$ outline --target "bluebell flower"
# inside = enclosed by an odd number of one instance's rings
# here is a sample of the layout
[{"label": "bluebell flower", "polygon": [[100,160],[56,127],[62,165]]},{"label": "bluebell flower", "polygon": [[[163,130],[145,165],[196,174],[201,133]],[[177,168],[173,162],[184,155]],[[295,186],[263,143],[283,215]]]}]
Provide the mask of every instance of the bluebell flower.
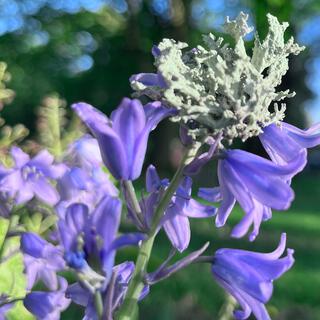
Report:
[{"label": "bluebell flower", "polygon": [[61,248],[56,247],[40,237],[37,234],[28,232],[29,233],[23,233],[21,237],[21,248],[24,254],[24,261],[27,280],[27,290],[31,290],[34,285],[41,279],[50,290],[57,290],[58,286],[58,281],[56,272],[64,270],[65,266],[65,261],[64,261]]},{"label": "bluebell flower", "polygon": [[[206,139],[206,143],[210,146],[208,151],[204,152],[199,155],[187,165],[184,169],[184,174],[187,176],[193,176],[198,174],[204,165],[206,165],[213,157],[218,148],[220,142],[222,137],[221,133],[214,140],[211,136]],[[182,140],[188,141],[188,137],[186,137]]]},{"label": "bluebell flower", "polygon": [[44,150],[39,153],[32,159],[18,147],[13,147],[11,150],[11,155],[15,163],[14,167],[7,169],[5,174],[1,174],[2,177],[0,181],[0,190],[15,199],[16,204],[22,204],[27,202],[33,198],[34,196],[40,200],[50,205],[55,205],[59,199],[59,194],[50,182],[50,179],[57,179],[65,172],[65,165],[53,165],[54,158],[48,151]]},{"label": "bluebell flower", "polygon": [[60,313],[66,309],[69,305],[71,301],[70,299],[66,298],[65,293],[68,285],[67,281],[63,278],[59,276],[59,286],[58,290],[45,292],[46,291],[34,291],[26,295],[24,301],[24,305],[28,311],[32,313],[36,318],[38,320],[60,320]]},{"label": "bluebell flower", "polygon": [[296,173],[302,170],[305,166],[307,162],[307,152],[306,148],[314,147],[320,144],[320,125],[316,124],[306,130],[302,130],[294,126],[284,122],[281,122],[279,126],[275,124],[271,124],[263,129],[263,133],[259,135],[260,140],[271,159],[276,163],[281,165],[289,163],[294,160],[300,154],[304,155],[303,160],[301,160],[301,165],[297,169]]},{"label": "bluebell flower", "polygon": [[273,281],[279,277],[292,267],[294,260],[293,255],[294,251],[291,249],[287,249],[287,256],[280,258],[285,249],[286,243],[286,235],[282,234],[278,248],[273,253],[257,253],[243,250],[229,249],[220,249],[215,253],[212,265],[212,272],[215,280],[223,288],[236,299],[243,310],[237,310],[233,313],[236,319],[247,319],[252,312],[257,320],[269,320],[271,319],[264,305],[270,300],[273,290]]},{"label": "bluebell flower", "polygon": [[[136,90],[143,90],[143,89],[147,90],[149,96],[153,96],[154,100],[159,100],[161,97],[158,91],[153,89],[156,88],[166,88],[167,84],[163,76],[160,72],[156,73],[141,73],[132,75],[129,79],[129,81],[132,87]],[[161,51],[158,46],[154,45],[152,48],[152,55],[156,58],[160,56],[161,55]]]},{"label": "bluebell flower", "polygon": [[[145,91],[146,94],[154,100],[160,100],[161,98],[161,94],[159,93],[159,89],[163,89],[168,87],[166,82],[163,76],[160,72],[156,73],[141,73],[132,75],[129,79],[131,85],[134,90],[141,90]],[[159,48],[157,46],[153,46],[152,51],[153,56],[156,57],[160,56],[161,52]]]},{"label": "bluebell flower", "polygon": [[[211,206],[205,205],[191,198],[192,179],[186,176],[181,183],[170,203],[162,219],[160,228],[162,225],[172,245],[179,251],[182,252],[188,247],[191,235],[190,229],[189,218],[207,218],[215,215],[216,209]],[[155,167],[151,165],[147,168],[146,179],[146,189],[149,195],[140,201],[141,208],[142,208],[145,227],[147,229],[151,228],[154,213],[157,205],[158,204],[165,189],[170,182],[166,179],[161,180],[159,177]]]},{"label": "bluebell flower", "polygon": [[[118,265],[114,267],[113,271],[116,276],[116,279],[114,287],[113,306],[113,310],[117,309],[122,303],[124,299],[128,286],[129,283],[133,274],[135,267],[134,263],[129,261],[130,262],[125,262]],[[139,301],[143,300],[148,294],[149,292],[149,285],[145,285],[142,290],[139,297]]]},{"label": "bluebell flower", "polygon": [[160,73],[138,73],[140,74],[135,74],[130,77],[129,80],[132,85],[134,85],[134,83],[141,84],[144,86],[149,87],[155,86],[158,87],[163,88],[167,87],[167,85],[163,77]]},{"label": "bluebell flower", "polygon": [[64,175],[58,180],[57,189],[60,195],[60,201],[56,207],[56,210],[59,216],[64,216],[67,207],[74,203],[83,203],[87,205],[91,211],[95,208],[105,195],[118,196],[118,190],[111,181],[108,174],[103,169],[103,163],[98,143],[92,136],[86,134],[69,145],[68,149],[64,156],[64,162],[68,167]]},{"label": "bluebell flower", "polygon": [[118,190],[111,181],[107,175],[100,167],[89,170],[84,168],[77,167],[73,167],[67,169],[64,175],[58,180],[57,187],[60,196],[60,200],[56,207],[56,210],[59,216],[64,217],[66,208],[72,204],[77,203],[83,203],[87,205],[91,212],[106,195],[118,196]]},{"label": "bluebell flower", "polygon": [[[120,222],[121,210],[121,203],[119,199],[114,197],[105,196],[93,211],[89,213],[89,208],[83,204],[74,204],[68,207],[64,218],[59,219],[58,226],[61,243],[64,248],[64,256],[68,266],[74,269],[79,275],[79,283],[73,285],[69,291],[68,295],[77,303],[86,306],[86,315],[84,319],[96,320],[96,311],[94,307],[94,295],[97,290],[102,296],[106,295],[109,287],[114,285],[111,280],[114,269],[114,262],[116,250],[122,247],[130,245],[136,245],[145,239],[145,235],[139,233],[127,234],[118,236],[118,230]],[[95,266],[94,271],[91,267],[91,264]]]},{"label": "bluebell flower", "polygon": [[92,106],[85,103],[76,103],[72,107],[78,115],[91,131],[98,141],[103,161],[106,166],[114,177],[121,180],[135,180],[140,176],[146,151],[149,134],[157,125],[161,120],[175,113],[173,110],[165,107],[158,102],[148,103],[143,107],[139,100],[124,98],[118,108],[112,112],[110,119]]},{"label": "bluebell flower", "polygon": [[232,236],[237,237],[243,237],[247,232],[253,223],[253,230],[250,234],[249,238],[252,242],[258,234],[261,222],[270,219],[272,214],[271,209],[282,210],[288,209],[294,197],[294,193],[287,181],[293,177],[304,160],[304,153],[299,153],[290,163],[282,165],[276,164],[269,160],[242,150],[226,150],[222,159],[218,161],[218,170],[219,188],[201,188],[199,191],[199,196],[209,201],[223,200],[218,210],[216,220],[216,226],[221,227],[225,224],[237,200],[245,213],[245,215],[238,225],[236,225],[232,231]]},{"label": "bluebell flower", "polygon": [[65,217],[59,220],[58,226],[61,242],[64,248],[65,254],[65,258],[69,266],[82,272],[87,270],[91,259],[95,257],[99,259],[101,268],[106,278],[106,283],[110,279],[111,271],[113,267],[115,254],[117,249],[129,245],[136,245],[146,237],[142,234],[125,234],[118,237],[118,230],[120,222],[121,210],[121,203],[119,199],[114,197],[106,196],[101,201],[94,211],[89,214],[89,210],[87,206],[83,204],[74,204],[68,207]]},{"label": "bluebell flower", "polygon": [[64,157],[65,162],[71,167],[79,167],[90,171],[94,168],[102,167],[103,163],[99,147],[97,140],[88,134],[86,134],[74,141],[69,145]]}]

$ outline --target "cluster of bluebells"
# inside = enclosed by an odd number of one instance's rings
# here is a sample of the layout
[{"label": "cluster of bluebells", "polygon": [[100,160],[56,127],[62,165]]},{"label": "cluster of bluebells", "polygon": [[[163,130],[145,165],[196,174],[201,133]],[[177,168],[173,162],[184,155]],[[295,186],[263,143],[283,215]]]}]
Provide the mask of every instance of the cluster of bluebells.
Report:
[{"label": "cluster of bluebells", "polygon": [[[136,74],[130,78],[134,88],[152,99],[145,106],[137,99],[124,98],[109,118],[88,103],[77,103],[71,107],[87,127],[90,133],[71,143],[58,160],[44,149],[32,158],[18,147],[11,147],[12,167],[0,166],[0,214],[8,220],[21,206],[31,208],[36,202],[51,209],[56,221],[55,225],[41,234],[25,230],[21,232],[20,241],[24,259],[26,281],[26,294],[23,299],[24,307],[38,319],[57,320],[72,302],[84,308],[84,320],[113,319],[117,313],[121,319],[121,308],[126,305],[130,289],[137,278],[142,284],[138,297],[139,302],[149,294],[151,286],[193,263],[204,261],[210,265],[214,280],[229,294],[234,297],[241,307],[233,312],[236,319],[247,319],[252,313],[259,320],[270,319],[265,305],[272,296],[273,281],[290,269],[294,262],[292,249],[286,249],[286,235],[282,233],[278,249],[268,254],[235,249],[219,249],[211,256],[202,256],[208,247],[208,243],[198,250],[190,253],[174,263],[169,263],[174,254],[183,252],[188,248],[191,237],[189,218],[214,219],[217,228],[225,226],[236,203],[243,209],[243,216],[230,235],[238,239],[247,235],[251,242],[258,237],[261,223],[272,218],[272,210],[287,210],[295,197],[290,185],[292,178],[307,165],[307,149],[320,144],[320,125],[315,125],[305,131],[282,121],[276,112],[269,109],[270,100],[281,100],[288,93],[275,93],[274,88],[281,78],[289,53],[296,53],[301,49],[291,40],[286,44],[281,37],[286,27],[270,16],[271,32],[268,37],[277,36],[277,26],[281,31],[274,49],[267,50],[265,42],[256,41],[255,55],[250,62],[244,55],[243,37],[250,29],[246,24],[246,16],[241,13],[236,21],[227,21],[226,29],[235,37],[236,45],[233,53],[211,39],[211,52],[198,47],[182,55],[181,51],[185,46],[166,39],[152,51],[156,59],[157,74]],[[166,118],[179,122],[182,142],[188,153],[172,180],[160,178],[155,167],[149,164],[145,172],[146,192],[139,200],[135,196],[132,182],[141,177],[150,133]],[[132,261],[116,262],[116,252],[127,246],[140,248],[161,230],[165,231],[172,249],[168,258],[153,272],[145,268],[139,279],[134,271],[139,266]],[[218,161],[217,174],[219,186],[198,189],[198,197],[206,200],[207,205],[192,198],[192,179],[208,161]],[[241,57],[252,67],[243,68],[239,80],[247,100],[235,101],[235,94],[227,84],[232,82],[227,72],[230,61],[223,62],[229,55]],[[233,139],[239,137],[245,139],[254,135],[258,136],[269,157],[265,158],[230,146]],[[283,67],[272,81],[272,67],[268,76],[273,89],[268,92],[262,90],[259,76],[256,84],[250,80],[272,64]],[[175,77],[163,66],[171,56],[179,60]],[[137,231],[123,233],[120,225],[122,212],[126,212],[125,218]],[[219,72],[229,79],[225,84],[212,77]],[[12,307],[12,303],[0,307],[2,316]],[[261,92],[267,96],[268,105],[261,104]],[[206,71],[212,67],[214,71],[208,81]],[[211,123],[204,120],[209,113],[213,117]],[[220,61],[220,66],[212,66],[213,61]],[[209,85],[206,96],[200,94]],[[216,90],[214,100],[208,96]],[[216,48],[215,59],[212,47]],[[187,72],[194,70],[187,78]],[[176,62],[172,57],[171,66]],[[253,70],[259,63],[263,65]],[[65,277],[70,272],[73,276]]]}]

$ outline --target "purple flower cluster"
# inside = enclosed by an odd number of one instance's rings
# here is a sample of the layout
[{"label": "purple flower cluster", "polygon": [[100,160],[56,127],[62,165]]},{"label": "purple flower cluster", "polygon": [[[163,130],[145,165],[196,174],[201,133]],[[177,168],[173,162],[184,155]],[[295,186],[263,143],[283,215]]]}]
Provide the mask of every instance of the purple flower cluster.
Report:
[{"label": "purple flower cluster", "polygon": [[[143,106],[139,101],[125,98],[109,119],[92,106],[84,103],[74,104],[73,108],[96,138],[86,135],[70,144],[59,164],[45,149],[32,159],[17,146],[10,149],[14,164],[11,168],[0,167],[1,214],[8,217],[13,207],[35,201],[51,206],[57,216],[57,228],[51,232],[49,242],[34,232],[24,232],[21,236],[21,249],[24,253],[25,273],[27,277],[27,294],[24,300],[25,307],[39,319],[59,319],[61,313],[73,302],[86,308],[84,319],[100,319],[99,311],[111,317],[121,306],[134,275],[135,263],[128,261],[115,265],[116,251],[128,245],[139,246],[154,231],[164,230],[174,249],[168,258],[153,272],[145,275],[144,287],[139,296],[141,300],[148,294],[150,286],[168,277],[172,274],[201,259],[207,245],[170,265],[170,261],[176,251],[181,252],[187,249],[191,238],[189,218],[215,218],[217,227],[224,227],[237,201],[245,213],[243,218],[232,230],[231,236],[239,238],[250,232],[249,238],[252,242],[258,236],[261,223],[271,218],[273,210],[287,210],[295,195],[290,186],[292,178],[306,166],[306,149],[320,144],[320,136],[318,124],[304,131],[285,123],[268,125],[259,137],[271,159],[261,157],[242,150],[221,148],[223,137],[208,137],[209,151],[198,155],[183,168],[182,176],[156,226],[154,222],[157,210],[172,183],[167,179],[161,180],[155,167],[151,165],[146,170],[146,192],[135,205],[127,183],[140,177],[144,161],[149,134],[163,118],[175,115],[175,111],[156,101]],[[259,320],[270,319],[264,305],[272,295],[272,281],[278,278],[291,267],[294,261],[293,250],[289,249],[286,257],[280,258],[285,248],[285,235],[283,235],[278,249],[272,253],[265,254],[233,249],[218,249],[213,257],[206,258],[211,265],[213,276],[219,285],[236,298],[242,309],[234,312],[235,319],[247,319],[252,312]],[[198,189],[198,196],[216,205],[204,204],[192,198],[192,177],[200,171],[203,165],[218,158],[218,187]],[[139,232],[119,234],[122,205],[118,191],[104,167],[119,181],[128,212],[128,217]],[[70,285],[62,275],[58,275],[62,271],[75,272],[78,280]],[[188,148],[195,143],[184,133],[184,143]],[[101,311],[97,309],[96,300],[97,294],[102,302]],[[46,289],[42,291],[33,290],[41,282]]]},{"label": "purple flower cluster", "polygon": [[271,160],[266,159],[242,150],[227,150],[223,152],[218,162],[218,171],[219,187],[211,188],[200,188],[199,195],[203,199],[214,202],[221,200],[221,205],[218,210],[216,221],[216,227],[224,226],[237,200],[245,213],[244,217],[238,225],[232,230],[232,236],[237,237],[241,237],[247,233],[251,225],[253,225],[253,230],[250,234],[250,240],[253,241],[258,234],[261,222],[270,219],[272,215],[271,209],[280,210],[287,210],[294,198],[294,193],[290,186],[291,179],[304,168],[307,162],[305,149],[320,144],[320,133],[317,132],[320,126],[316,125],[305,131],[299,129],[285,123],[281,123],[280,127],[273,124],[265,128],[263,134],[259,136]]},{"label": "purple flower cluster", "polygon": [[0,190],[8,198],[14,198],[16,204],[24,204],[29,201],[34,197],[50,205],[55,205],[59,200],[59,194],[49,181],[52,179],[56,179],[62,176],[64,170],[64,165],[53,165],[54,157],[45,150],[42,151],[30,160],[30,156],[17,147],[13,147],[11,150],[11,155],[14,162],[14,166],[8,169],[4,167],[0,167]]},{"label": "purple flower cluster", "polygon": [[[178,188],[162,218],[159,228],[163,227],[173,247],[181,252],[188,248],[191,236],[189,218],[206,218],[216,215],[216,210],[214,207],[205,205],[191,198],[192,179],[189,177],[185,177],[182,181]],[[161,180],[159,177],[155,167],[151,165],[147,168],[146,175],[146,190],[149,194],[147,196],[142,198],[140,202],[143,216],[143,229],[148,231],[151,227],[154,213],[162,194],[165,190],[170,182],[166,179]],[[129,201],[128,200],[129,208],[129,215],[133,216]]]},{"label": "purple flower cluster", "polygon": [[[272,218],[272,209],[285,210],[289,208],[295,194],[290,186],[291,179],[306,166],[306,148],[320,144],[320,136],[317,125],[304,131],[282,122],[279,126],[273,124],[265,128],[260,138],[271,160],[237,149],[221,149],[216,153],[219,136],[211,144],[210,151],[200,155],[185,169],[185,175],[172,197],[157,227],[158,230],[163,227],[173,247],[182,253],[188,246],[190,241],[190,231],[189,218],[207,218],[216,215],[216,227],[224,226],[236,202],[240,204],[245,214],[243,218],[233,229],[231,235],[237,238],[244,236],[253,225],[249,238],[252,242],[258,235],[261,222]],[[292,250],[288,249],[288,257],[278,260],[285,247],[285,240],[283,235],[280,247],[274,254],[262,254],[230,249],[219,249],[212,260],[212,272],[217,282],[238,300],[244,311],[235,312],[236,319],[246,319],[252,311],[258,319],[270,319],[263,304],[270,299],[272,291],[272,282],[293,265]],[[147,126],[144,120],[138,120],[137,109],[142,109],[141,105],[132,102],[131,110],[126,104],[130,101],[124,100],[119,108],[127,112],[120,127],[120,111],[115,110],[110,121],[88,105],[80,104],[73,106],[76,111],[85,122],[98,140],[106,167],[121,181],[134,180],[140,175],[146,147],[146,140],[137,137],[139,130],[133,132],[132,127],[141,128],[142,132],[144,126],[151,128],[154,124]],[[146,190],[148,194],[139,201],[142,216],[137,220],[129,198],[125,191],[129,216],[138,228],[145,232],[151,229],[156,209],[170,183],[167,179],[161,180],[154,166],[149,166],[146,175]],[[199,197],[212,202],[220,202],[219,209],[202,204],[191,198],[192,175],[200,170],[203,165],[216,155],[218,156],[218,172],[219,186],[214,188],[200,188]],[[165,278],[171,269],[164,264],[148,278],[150,284]],[[171,109],[164,111],[165,107],[157,105],[163,116],[173,114]],[[257,275],[255,270],[258,266],[260,270]],[[190,258],[186,265],[194,260]],[[115,159],[114,154],[120,156]],[[180,269],[181,262],[176,269]],[[125,141],[125,153],[123,151]],[[143,147],[137,144],[143,143]]]}]

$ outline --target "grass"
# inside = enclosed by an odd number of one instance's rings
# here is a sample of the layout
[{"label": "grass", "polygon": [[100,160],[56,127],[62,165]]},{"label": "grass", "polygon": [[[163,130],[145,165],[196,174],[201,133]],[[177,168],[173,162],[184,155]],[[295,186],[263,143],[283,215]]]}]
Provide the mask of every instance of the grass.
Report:
[{"label": "grass", "polygon": [[[274,212],[273,218],[262,225],[260,234],[255,242],[251,243],[246,239],[238,240],[229,238],[229,234],[232,227],[242,216],[241,208],[236,207],[228,222],[228,226],[221,229],[216,229],[212,220],[192,220],[192,239],[188,252],[195,250],[202,246],[206,241],[211,241],[207,254],[213,254],[215,250],[222,247],[241,248],[249,250],[265,252],[271,251],[277,246],[282,232],[286,232],[288,237],[288,247],[295,249],[295,257],[296,261],[293,268],[286,274],[275,282],[273,297],[267,306],[272,318],[280,320],[289,319],[320,320],[320,206],[318,205],[320,197],[320,175],[306,174],[296,178],[293,184],[296,195],[296,199],[290,210],[286,212]],[[191,266],[151,288],[151,294],[140,303],[140,319],[167,320],[178,320],[199,319],[203,320],[216,319],[220,309],[225,300],[224,292],[215,283],[211,275],[209,266],[201,264]],[[150,270],[154,270],[168,254],[169,243],[163,233],[157,239],[150,263]],[[120,261],[124,259],[133,259],[135,252],[134,248],[122,252],[117,256]],[[63,319],[79,319],[79,310],[74,305]]]}]

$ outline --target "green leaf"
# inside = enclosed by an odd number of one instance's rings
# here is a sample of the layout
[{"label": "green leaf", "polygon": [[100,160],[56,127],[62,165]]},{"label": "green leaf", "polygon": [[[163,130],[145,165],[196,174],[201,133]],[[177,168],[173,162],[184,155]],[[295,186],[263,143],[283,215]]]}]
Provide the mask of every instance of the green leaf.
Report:
[{"label": "green leaf", "polygon": [[45,232],[51,227],[56,224],[57,220],[57,216],[55,215],[48,215],[41,223],[41,224],[39,232],[41,234]]},{"label": "green leaf", "polygon": [[[0,292],[7,295],[11,298],[15,298],[24,297],[26,293],[26,279],[24,274],[24,270],[23,255],[19,252],[15,253],[18,249],[19,251],[20,241],[19,237],[15,237],[6,240],[3,253],[2,259],[6,260],[0,264]],[[8,256],[10,258],[4,258]]]},{"label": "green leaf", "polygon": [[0,217],[0,248],[2,248],[3,244],[4,241],[9,227],[9,220],[2,217]]},{"label": "green leaf", "polygon": [[[0,293],[8,296],[10,300],[24,298],[26,294],[26,284],[27,286],[26,278],[24,272],[23,254],[19,251],[20,247],[20,237],[14,237],[6,240],[4,244],[4,247],[2,259],[3,261],[0,265]],[[27,310],[25,308],[22,301],[18,301],[10,311],[6,314],[6,319],[11,320],[30,320],[35,319],[33,315]],[[0,219],[0,225],[1,233],[2,235],[2,231],[1,227],[4,225]]]},{"label": "green leaf", "polygon": [[15,305],[6,315],[6,319],[9,320],[32,320],[36,318],[24,307],[24,306],[22,301],[20,301],[15,304]]},{"label": "green leaf", "polygon": [[28,231],[36,233],[39,233],[39,231],[41,227],[42,217],[42,215],[43,214],[35,212],[32,216],[30,214],[26,214],[23,218],[23,224]]}]

